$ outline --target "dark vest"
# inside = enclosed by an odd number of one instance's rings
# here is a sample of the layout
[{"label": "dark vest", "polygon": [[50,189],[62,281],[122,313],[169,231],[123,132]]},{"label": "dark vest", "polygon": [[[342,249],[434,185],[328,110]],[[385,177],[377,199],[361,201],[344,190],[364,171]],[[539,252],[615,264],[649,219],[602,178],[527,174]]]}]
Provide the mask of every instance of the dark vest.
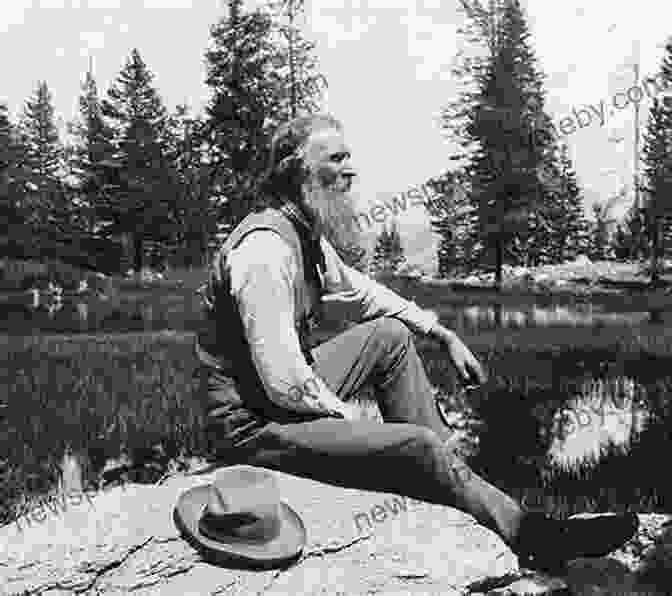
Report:
[{"label": "dark vest", "polygon": [[249,214],[233,231],[213,258],[205,293],[207,326],[198,335],[196,349],[199,360],[204,364],[216,367],[222,373],[236,381],[245,405],[260,413],[268,413],[272,419],[284,419],[286,413],[267,399],[256,373],[235,298],[231,294],[231,282],[226,261],[229,252],[238,246],[247,235],[256,230],[271,230],[280,235],[294,250],[298,262],[300,276],[294,288],[296,309],[295,326],[303,352],[309,364],[312,364],[311,347],[311,330],[319,320],[321,312],[320,299],[323,291],[318,263],[318,254],[308,229],[282,209],[268,208],[262,211]]}]

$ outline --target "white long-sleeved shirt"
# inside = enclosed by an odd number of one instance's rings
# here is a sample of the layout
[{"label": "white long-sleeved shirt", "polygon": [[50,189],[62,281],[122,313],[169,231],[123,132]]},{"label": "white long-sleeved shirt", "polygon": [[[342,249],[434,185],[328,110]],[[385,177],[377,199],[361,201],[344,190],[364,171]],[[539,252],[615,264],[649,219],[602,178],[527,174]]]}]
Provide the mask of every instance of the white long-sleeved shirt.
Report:
[{"label": "white long-sleeved shirt", "polygon": [[[237,302],[254,364],[258,374],[270,399],[279,406],[302,413],[324,412],[332,409],[340,401],[323,380],[317,377],[302,353],[296,326],[297,318],[294,289],[299,273],[299,265],[292,249],[280,236],[270,230],[260,230],[246,236],[236,248],[230,251],[227,259],[231,278],[231,291]],[[325,256],[326,270],[323,279],[326,293],[322,300],[325,308],[338,309],[337,314],[354,322],[367,320],[381,316],[396,317],[421,333],[426,333],[438,322],[436,313],[423,309],[344,263],[330,244],[322,237],[321,246]]]}]

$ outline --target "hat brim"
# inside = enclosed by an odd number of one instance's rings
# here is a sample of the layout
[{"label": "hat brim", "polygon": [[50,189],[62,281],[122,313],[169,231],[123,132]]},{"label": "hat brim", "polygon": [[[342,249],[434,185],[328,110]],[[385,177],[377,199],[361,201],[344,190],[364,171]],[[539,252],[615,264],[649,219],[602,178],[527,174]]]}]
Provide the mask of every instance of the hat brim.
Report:
[{"label": "hat brim", "polygon": [[281,502],[279,507],[280,529],[278,536],[271,540],[258,545],[234,540],[229,542],[214,540],[203,534],[199,528],[199,521],[208,502],[211,492],[211,484],[191,488],[180,495],[173,512],[174,523],[184,538],[210,562],[224,566],[235,567],[274,568],[292,563],[300,556],[306,542],[306,532],[304,524],[298,514],[286,504]]}]

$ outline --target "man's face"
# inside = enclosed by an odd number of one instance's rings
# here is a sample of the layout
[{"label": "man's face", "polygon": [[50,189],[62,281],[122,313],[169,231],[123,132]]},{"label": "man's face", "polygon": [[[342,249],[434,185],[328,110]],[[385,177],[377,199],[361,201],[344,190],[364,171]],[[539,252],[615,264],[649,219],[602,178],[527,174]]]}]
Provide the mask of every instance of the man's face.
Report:
[{"label": "man's face", "polygon": [[325,129],[312,134],[306,146],[305,163],[310,173],[303,185],[303,207],[314,217],[319,232],[325,235],[335,247],[345,248],[351,245],[361,245],[361,237],[356,221],[355,205],[350,193],[353,177],[357,175],[350,162],[350,150],[345,141],[342,131],[335,129]]},{"label": "man's face", "polygon": [[343,192],[349,191],[352,183],[352,178],[357,175],[350,162],[351,152],[345,141],[342,131],[335,129],[323,129],[312,134],[306,147],[306,163],[322,184],[333,189],[337,188]]}]

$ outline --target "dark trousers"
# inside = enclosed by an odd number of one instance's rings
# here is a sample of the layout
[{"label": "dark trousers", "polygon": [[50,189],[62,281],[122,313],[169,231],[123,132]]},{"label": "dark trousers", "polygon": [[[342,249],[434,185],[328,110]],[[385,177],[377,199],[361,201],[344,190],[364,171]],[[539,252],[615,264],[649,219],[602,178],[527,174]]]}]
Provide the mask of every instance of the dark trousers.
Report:
[{"label": "dark trousers", "polygon": [[[428,502],[456,507],[474,516],[478,521],[496,532],[509,544],[516,534],[522,510],[516,501],[472,472],[446,443],[450,433],[438,416],[431,387],[409,329],[396,318],[383,317],[356,326],[315,348],[313,370],[346,403],[366,384],[373,387],[384,422],[367,420],[349,421],[327,418],[295,423],[270,422],[251,440],[227,450],[226,460],[280,471],[343,487],[394,493]],[[207,385],[210,393],[222,391],[211,374]]]}]

